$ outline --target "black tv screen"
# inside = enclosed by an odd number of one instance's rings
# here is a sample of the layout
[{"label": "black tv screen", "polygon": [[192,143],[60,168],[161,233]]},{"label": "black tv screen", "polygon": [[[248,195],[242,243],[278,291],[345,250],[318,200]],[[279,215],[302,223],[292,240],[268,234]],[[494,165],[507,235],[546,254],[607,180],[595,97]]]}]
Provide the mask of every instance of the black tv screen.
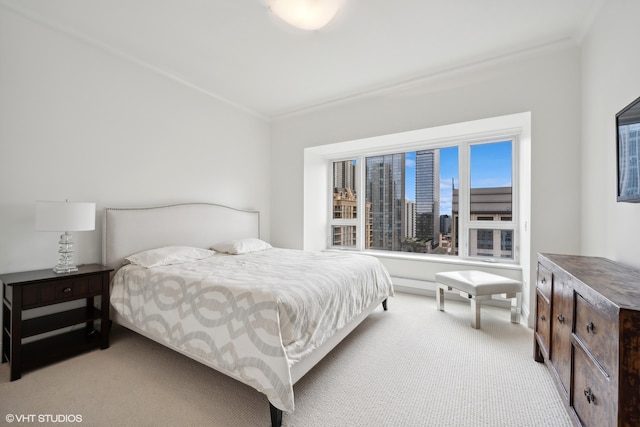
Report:
[{"label": "black tv screen", "polygon": [[617,142],[617,202],[632,202],[636,203],[640,202],[640,97],[616,114]]}]

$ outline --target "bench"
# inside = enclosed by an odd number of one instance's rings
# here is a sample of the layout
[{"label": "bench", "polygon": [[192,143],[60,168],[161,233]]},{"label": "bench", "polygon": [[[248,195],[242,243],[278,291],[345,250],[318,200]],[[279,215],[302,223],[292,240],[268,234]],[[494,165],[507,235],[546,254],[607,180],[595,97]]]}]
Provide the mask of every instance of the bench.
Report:
[{"label": "bench", "polygon": [[459,291],[461,296],[470,299],[472,316],[471,322],[471,326],[476,329],[480,329],[480,301],[490,299],[495,295],[505,294],[507,298],[511,298],[511,323],[519,323],[520,319],[522,300],[522,283],[516,280],[493,274],[480,271],[470,270],[468,271],[455,271],[436,273],[436,281],[437,285],[436,294],[436,301],[437,307],[440,311],[444,311],[444,291],[455,289]]}]

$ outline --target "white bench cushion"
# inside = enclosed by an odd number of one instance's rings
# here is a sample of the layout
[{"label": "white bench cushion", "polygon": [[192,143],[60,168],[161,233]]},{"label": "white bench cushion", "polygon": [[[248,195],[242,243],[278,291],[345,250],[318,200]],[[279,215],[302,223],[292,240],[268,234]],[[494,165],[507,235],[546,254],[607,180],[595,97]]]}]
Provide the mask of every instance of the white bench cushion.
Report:
[{"label": "white bench cushion", "polygon": [[436,273],[436,282],[467,293],[474,296],[489,295],[518,292],[522,292],[522,284],[520,281],[493,274],[480,271],[470,270],[468,271],[456,271]]}]

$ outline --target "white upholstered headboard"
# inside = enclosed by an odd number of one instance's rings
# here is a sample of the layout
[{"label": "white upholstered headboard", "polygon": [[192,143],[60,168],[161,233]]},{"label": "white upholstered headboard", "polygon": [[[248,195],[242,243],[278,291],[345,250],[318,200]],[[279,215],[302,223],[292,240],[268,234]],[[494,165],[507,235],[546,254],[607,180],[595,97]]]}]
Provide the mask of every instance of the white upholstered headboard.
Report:
[{"label": "white upholstered headboard", "polygon": [[260,237],[260,225],[259,212],[242,210],[214,204],[202,203],[190,203],[155,207],[137,208],[105,208],[103,223],[103,264],[116,270],[122,266],[125,257],[144,250],[176,245],[209,248],[214,244],[225,240],[252,237]]}]

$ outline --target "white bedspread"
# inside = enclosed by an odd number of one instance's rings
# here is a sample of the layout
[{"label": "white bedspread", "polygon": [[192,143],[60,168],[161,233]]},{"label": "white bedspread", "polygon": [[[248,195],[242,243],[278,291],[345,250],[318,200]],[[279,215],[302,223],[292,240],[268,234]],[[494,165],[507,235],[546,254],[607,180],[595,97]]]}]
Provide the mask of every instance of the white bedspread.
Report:
[{"label": "white bedspread", "polygon": [[126,321],[170,346],[200,358],[221,371],[253,387],[266,395],[273,405],[285,411],[294,411],[294,401],[290,367],[311,352],[375,301],[394,294],[391,281],[386,270],[375,257],[350,253],[310,252],[275,248],[243,255],[218,254],[192,263],[150,268],[128,265],[118,270],[112,282],[111,304]]}]

